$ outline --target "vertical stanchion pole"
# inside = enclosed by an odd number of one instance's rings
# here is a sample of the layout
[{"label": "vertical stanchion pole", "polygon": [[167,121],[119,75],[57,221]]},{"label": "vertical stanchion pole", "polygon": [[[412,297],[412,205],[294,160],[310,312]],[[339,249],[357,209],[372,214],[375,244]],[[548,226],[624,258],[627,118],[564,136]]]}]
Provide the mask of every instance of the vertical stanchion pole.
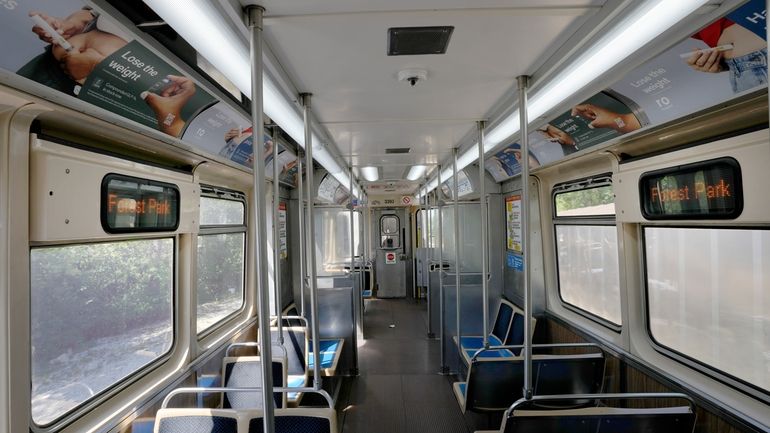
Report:
[{"label": "vertical stanchion pole", "polygon": [[308,268],[309,279],[308,283],[310,299],[312,349],[314,360],[313,366],[314,374],[314,389],[321,390],[321,382],[318,329],[319,327],[316,270],[315,240],[314,200],[313,193],[314,189],[313,156],[313,146],[310,122],[311,94],[305,92],[299,96],[302,100],[305,135],[305,146],[307,162],[307,218],[308,232],[307,230],[308,241],[309,259],[307,264]]},{"label": "vertical stanchion pole", "polygon": [[263,237],[266,233],[266,216],[262,206],[265,202],[266,196],[264,153],[263,85],[262,42],[262,28],[264,8],[257,6],[250,6],[246,9],[250,34],[251,86],[251,102],[253,163],[252,210],[256,227],[251,228],[251,240],[255,254],[255,270],[257,274],[256,285],[258,306],[259,334],[261,363],[263,414],[263,432],[274,433],[274,410],[271,345],[267,264],[266,255],[266,241]]},{"label": "vertical stanchion pole", "polygon": [[524,377],[523,397],[530,400],[533,394],[532,377],[532,331],[531,327],[532,317],[532,293],[530,279],[529,252],[529,218],[530,202],[529,179],[529,151],[528,134],[527,93],[529,82],[529,76],[517,76],[519,102],[521,157],[522,203],[521,208],[522,252],[524,267]]},{"label": "vertical stanchion pole", "polygon": [[480,120],[477,124],[479,133],[478,146],[479,157],[478,161],[479,167],[479,176],[480,210],[482,258],[481,266],[482,282],[482,297],[483,335],[483,347],[488,349],[489,345],[488,335],[489,333],[488,325],[489,315],[489,300],[487,270],[488,270],[488,237],[487,233],[488,229],[487,224],[487,202],[485,188],[485,177],[484,154],[485,122]]},{"label": "vertical stanchion pole", "polygon": [[[427,194],[421,196],[420,201],[420,213],[422,216],[420,223],[420,235],[418,239],[418,243],[424,250],[425,263],[423,265],[424,278],[422,282],[426,282],[426,292],[428,315],[428,338],[435,338],[435,334],[433,329],[432,298],[430,291],[430,264],[433,259],[432,248],[429,241],[431,228],[430,219],[430,208],[428,204],[428,199]],[[420,193],[424,184],[421,184],[418,188],[418,193]]]},{"label": "vertical stanchion pole", "polygon": [[306,264],[305,249],[306,245],[305,236],[305,200],[303,190],[303,164],[304,152],[298,150],[297,162],[298,160],[298,173],[297,186],[298,206],[299,210],[298,215],[299,257],[300,279],[300,316],[305,317],[305,292]]},{"label": "vertical stanchion pole", "polygon": [[437,238],[438,242],[439,270],[438,274],[439,278],[440,326],[441,354],[441,374],[449,374],[449,368],[446,361],[446,352],[445,329],[446,325],[445,298],[443,279],[444,266],[443,249],[443,224],[442,207],[443,201],[438,199],[438,192],[442,183],[441,174],[443,167],[438,164],[438,187],[434,192],[434,197],[438,219],[438,234]]},{"label": "vertical stanchion pole", "polygon": [[[455,254],[455,277],[456,299],[456,332],[458,344],[458,354],[462,360],[461,346],[462,348],[461,321],[460,265],[461,249],[460,234],[459,211],[459,204],[458,163],[457,148],[453,148],[453,178],[454,220]],[[438,188],[441,188],[440,183]]]},{"label": "vertical stanchion pole", "polygon": [[273,240],[273,269],[274,273],[273,277],[275,294],[277,324],[278,340],[282,347],[284,343],[282,317],[282,310],[283,306],[282,299],[282,293],[280,273],[280,229],[279,216],[280,194],[279,175],[277,155],[278,153],[278,127],[272,128],[273,136],[272,158],[273,166],[272,174],[273,182],[273,204],[272,208]]},{"label": "vertical stanchion pole", "polygon": [[[355,266],[355,220],[354,203],[355,197],[353,192],[354,188],[352,165],[352,156],[351,154],[349,173],[350,178],[349,185],[350,198],[349,203],[350,229],[350,251],[351,255],[350,260],[350,269],[351,285],[354,280],[354,274],[359,278],[359,285],[353,293],[355,324],[354,348],[358,348],[358,338],[363,339],[362,291],[363,285],[361,277],[363,274],[362,270],[356,271]],[[357,350],[353,350],[354,365],[353,369],[358,370],[357,355]],[[316,360],[321,359],[318,356]]]}]

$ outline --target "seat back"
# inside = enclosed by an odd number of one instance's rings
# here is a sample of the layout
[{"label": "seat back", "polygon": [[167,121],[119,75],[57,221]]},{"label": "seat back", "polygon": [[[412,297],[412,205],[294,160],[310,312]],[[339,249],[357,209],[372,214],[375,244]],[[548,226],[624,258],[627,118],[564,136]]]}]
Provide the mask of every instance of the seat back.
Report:
[{"label": "seat back", "polygon": [[220,409],[193,409],[189,408],[181,409],[170,408],[159,409],[156,415],[154,433],[238,433],[238,413],[232,410]]},{"label": "seat back", "polygon": [[492,328],[491,334],[498,338],[502,342],[506,341],[507,336],[511,327],[511,321],[514,314],[514,306],[506,300],[501,298],[495,321]]},{"label": "seat back", "polygon": [[[298,327],[292,326],[290,327],[283,327],[284,345],[287,357],[287,373],[290,375],[304,375],[306,370],[307,329],[304,327]],[[278,333],[277,328],[271,328],[271,337],[273,344],[279,344]]]},{"label": "seat back", "polygon": [[[227,388],[262,388],[261,358],[257,356],[247,356],[245,357],[225,357],[223,361],[223,386]],[[222,400],[222,408],[246,409],[263,408],[262,392],[254,392],[236,392],[224,393]],[[286,360],[282,357],[274,357],[272,362],[273,382],[274,387],[286,387]],[[281,408],[286,407],[286,393],[274,393],[275,407]]]},{"label": "seat back", "polygon": [[520,398],[523,384],[523,364],[520,359],[508,358],[480,358],[472,361],[467,378],[467,387],[465,397],[465,409],[478,412],[503,411]]},{"label": "seat back", "polygon": [[[275,433],[337,433],[336,411],[331,408],[294,408],[292,409],[280,409],[275,411]],[[259,410],[254,412],[247,414],[245,418],[248,422],[248,433],[261,433],[264,431],[262,414]]]},{"label": "seat back", "polygon": [[[589,353],[574,355],[537,355],[533,357],[534,395],[596,394],[602,391],[605,367],[605,358],[603,353]],[[553,402],[554,407],[576,407],[591,404],[591,400],[560,400]]]},{"label": "seat back", "polygon": [[589,408],[566,410],[546,410],[514,412],[514,416],[504,421],[503,433],[559,433],[563,432],[578,433],[649,433],[653,432],[678,433],[692,433],[695,422],[695,415],[690,407],[672,407],[649,409],[633,409],[623,408],[593,407]]}]

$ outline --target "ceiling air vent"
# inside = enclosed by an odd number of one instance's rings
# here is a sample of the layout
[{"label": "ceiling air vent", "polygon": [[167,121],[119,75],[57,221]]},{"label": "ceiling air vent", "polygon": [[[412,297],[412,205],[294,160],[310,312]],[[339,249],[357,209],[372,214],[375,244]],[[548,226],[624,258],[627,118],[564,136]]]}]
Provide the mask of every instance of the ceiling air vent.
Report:
[{"label": "ceiling air vent", "polygon": [[386,148],[385,151],[386,154],[405,154],[410,152],[410,148],[406,147],[408,148]]},{"label": "ceiling air vent", "polygon": [[453,26],[442,26],[438,27],[397,27],[388,29],[388,56],[403,55],[413,55],[442,54],[446,53],[447,47],[454,28]]}]

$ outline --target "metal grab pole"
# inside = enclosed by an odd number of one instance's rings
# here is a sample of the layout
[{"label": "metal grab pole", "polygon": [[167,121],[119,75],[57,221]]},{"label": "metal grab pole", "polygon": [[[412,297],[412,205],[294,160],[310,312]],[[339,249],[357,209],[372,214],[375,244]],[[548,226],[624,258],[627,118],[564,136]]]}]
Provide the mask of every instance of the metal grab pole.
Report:
[{"label": "metal grab pole", "polygon": [[529,209],[530,205],[529,178],[529,151],[528,134],[527,91],[529,84],[529,76],[517,76],[519,99],[521,157],[522,203],[521,207],[522,253],[524,268],[524,381],[523,397],[530,400],[533,394],[532,377],[532,331],[531,327],[532,315],[532,293],[530,281],[530,269],[528,261],[529,257]]},{"label": "metal grab pole", "polygon": [[280,188],[278,174],[279,176],[277,155],[278,151],[278,129],[276,126],[273,130],[273,145],[272,150],[273,168],[272,172],[273,184],[272,222],[273,226],[273,275],[275,295],[277,324],[278,341],[282,347],[284,344],[282,318],[282,307],[283,309],[280,270],[280,230],[279,223]]},{"label": "metal grab pole", "polygon": [[[438,277],[439,275],[440,329],[441,351],[441,374],[449,374],[449,367],[446,362],[446,353],[445,330],[446,322],[445,301],[445,297],[443,281],[443,273],[444,269],[443,260],[443,228],[442,205],[442,201],[438,199],[438,187],[433,194],[436,201],[436,210],[438,214],[438,234],[437,238],[438,242],[439,268]],[[441,176],[442,166],[438,164],[438,181],[439,189],[442,181]]]},{"label": "metal grab pole", "polygon": [[[262,360],[271,360],[271,337],[270,333],[268,279],[266,253],[266,241],[263,237],[266,233],[266,216],[261,205],[264,204],[266,198],[264,144],[263,95],[262,79],[263,75],[262,52],[262,28],[264,9],[260,6],[248,6],[246,9],[250,34],[251,86],[251,103],[253,162],[252,209],[256,226],[251,228],[253,248],[255,255],[255,270],[257,274],[256,284],[258,307],[260,354]],[[274,408],[272,370],[272,362],[261,362],[263,414],[263,429],[265,433],[274,433]]]},{"label": "metal grab pole", "polygon": [[487,272],[488,270],[488,249],[487,204],[485,188],[484,144],[485,134],[485,121],[479,121],[477,125],[479,134],[478,146],[479,158],[479,174],[480,184],[479,188],[480,196],[480,210],[482,257],[482,292],[483,338],[483,347],[488,349],[489,345],[488,335],[489,333],[488,325],[489,315],[489,298]]},{"label": "metal grab pole", "polygon": [[313,194],[314,185],[313,160],[313,146],[310,122],[311,93],[304,93],[299,96],[302,102],[305,133],[305,146],[307,162],[307,219],[308,229],[307,233],[309,253],[309,260],[307,264],[309,272],[309,283],[311,322],[312,350],[314,358],[313,368],[314,370],[314,387],[317,391],[321,389],[321,382],[318,329],[319,327],[316,270],[315,243],[314,199]]},{"label": "metal grab pole", "polygon": [[298,163],[298,177],[297,181],[298,199],[298,206],[299,210],[298,215],[299,255],[300,281],[300,316],[305,317],[305,286],[306,268],[305,245],[305,230],[304,226],[305,220],[305,202],[303,190],[303,163],[304,153],[298,151],[297,161]]},{"label": "metal grab pole", "polygon": [[458,354],[462,360],[462,355],[460,352],[462,345],[461,327],[460,292],[460,253],[461,249],[460,236],[459,213],[459,188],[457,176],[458,175],[457,162],[457,148],[453,148],[453,163],[454,217],[455,251],[455,276],[456,298],[456,332],[458,344]]}]

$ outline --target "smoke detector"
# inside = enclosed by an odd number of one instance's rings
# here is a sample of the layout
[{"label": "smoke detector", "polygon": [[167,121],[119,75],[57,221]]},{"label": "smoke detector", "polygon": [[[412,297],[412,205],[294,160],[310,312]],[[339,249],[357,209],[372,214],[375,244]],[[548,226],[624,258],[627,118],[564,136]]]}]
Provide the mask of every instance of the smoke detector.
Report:
[{"label": "smoke detector", "polygon": [[427,80],[428,76],[428,71],[421,69],[406,69],[398,72],[398,80],[401,82],[408,82],[413,88],[418,82]]}]

